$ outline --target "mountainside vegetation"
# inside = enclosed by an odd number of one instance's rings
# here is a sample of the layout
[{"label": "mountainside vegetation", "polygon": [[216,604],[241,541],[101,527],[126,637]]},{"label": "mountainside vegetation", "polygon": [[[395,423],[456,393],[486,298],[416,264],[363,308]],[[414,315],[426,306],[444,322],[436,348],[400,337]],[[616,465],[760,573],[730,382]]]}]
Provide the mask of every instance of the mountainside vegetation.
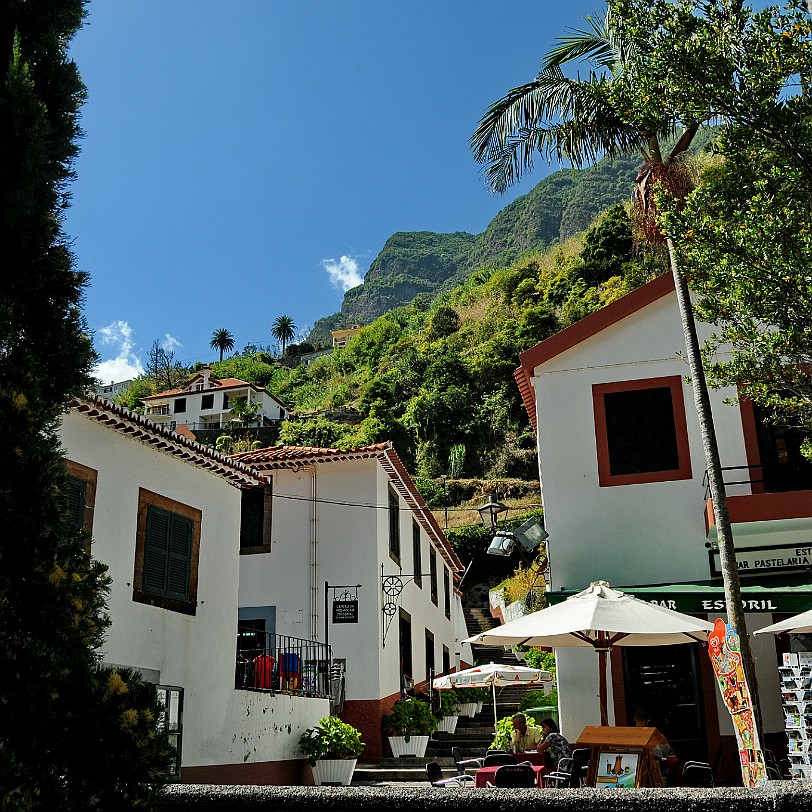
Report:
[{"label": "mountainside vegetation", "polygon": [[640,162],[639,156],[629,156],[600,162],[587,170],[560,170],[543,179],[527,194],[518,198],[498,213],[483,233],[476,235],[465,232],[442,234],[431,232],[399,232],[390,237],[370,267],[362,284],[346,292],[340,312],[317,321],[307,340],[315,345],[330,346],[330,330],[356,323],[366,324],[395,307],[405,305],[421,293],[429,300],[439,293],[465,281],[470,274],[483,267],[505,268],[530,251],[542,251],[587,229],[596,217],[612,204],[628,200],[635,174]]}]

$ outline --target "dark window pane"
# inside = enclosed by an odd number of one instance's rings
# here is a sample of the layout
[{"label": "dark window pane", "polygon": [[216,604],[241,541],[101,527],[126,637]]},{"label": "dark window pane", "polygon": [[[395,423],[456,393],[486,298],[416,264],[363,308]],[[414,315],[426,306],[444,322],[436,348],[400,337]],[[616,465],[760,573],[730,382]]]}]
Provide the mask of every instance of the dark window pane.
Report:
[{"label": "dark window pane", "polygon": [[607,436],[611,475],[615,476],[650,472],[676,470],[680,467],[671,391],[668,386],[649,389],[604,394]]},{"label": "dark window pane", "polygon": [[430,552],[430,579],[431,599],[434,604],[438,606],[438,584],[437,561],[436,551],[432,548]]},{"label": "dark window pane", "polygon": [[414,581],[417,586],[422,588],[422,555],[421,548],[420,527],[417,523],[413,523],[413,563]]},{"label": "dark window pane", "polygon": [[242,495],[240,541],[240,548],[263,546],[264,541],[264,518],[265,496],[263,488],[255,490],[243,490]]},{"label": "dark window pane", "polygon": [[214,394],[206,394],[201,396],[201,410],[208,410],[214,408]]},{"label": "dark window pane", "polygon": [[186,398],[180,398],[175,401],[174,406],[174,413],[184,413],[186,410]]},{"label": "dark window pane", "polygon": [[389,490],[389,545],[390,553],[396,560],[400,561],[400,524],[399,499],[396,492]]}]

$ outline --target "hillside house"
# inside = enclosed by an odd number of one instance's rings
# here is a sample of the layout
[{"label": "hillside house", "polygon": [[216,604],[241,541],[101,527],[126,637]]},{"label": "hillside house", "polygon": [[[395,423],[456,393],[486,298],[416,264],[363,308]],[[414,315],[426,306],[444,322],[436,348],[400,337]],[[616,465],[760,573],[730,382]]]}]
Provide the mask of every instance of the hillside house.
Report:
[{"label": "hillside house", "polygon": [[350,328],[346,328],[331,330],[332,344],[333,349],[346,347],[349,342],[362,328],[360,324],[352,324]]},{"label": "hillside house", "polygon": [[264,388],[236,378],[217,379],[211,376],[209,366],[205,367],[183,386],[142,398],[144,414],[150,421],[174,430],[183,425],[193,432],[228,428],[234,421],[243,424],[232,412],[235,402],[241,399],[250,404],[256,404],[257,411],[251,424],[262,427],[276,425],[289,415],[286,405]]},{"label": "hillside house", "polygon": [[[269,486],[266,475],[98,397],[73,402],[58,431],[65,454],[77,522],[91,532],[93,556],[108,565],[112,583],[108,604],[112,622],[100,653],[105,664],[134,668],[157,687],[167,706],[168,723],[179,750],[178,779],[187,783],[309,783],[310,769],[297,751],[298,736],[330,711],[325,681],[289,687],[284,691],[258,690],[255,681],[242,681],[237,657],[241,527]],[[329,660],[327,648],[307,642],[308,650],[321,662]],[[285,640],[289,651],[302,652],[305,641]]]},{"label": "hillside house", "polygon": [[240,625],[247,630],[330,642],[335,667],[344,674],[345,702],[340,716],[360,729],[366,748],[361,760],[374,763],[387,754],[381,735],[381,718],[399,697],[404,682],[424,682],[431,668],[436,674],[472,664],[469,645],[460,643],[467,635],[458,588],[462,564],[428,508],[389,442],[349,451],[323,448],[273,447],[236,455],[234,459],[272,480],[272,508],[266,515],[265,534],[243,545],[240,565]]},{"label": "hillside house", "polygon": [[[705,461],[692,390],[685,380],[684,343],[672,278],[665,274],[521,354],[516,378],[538,437],[539,466],[551,565],[549,601],[554,603],[600,579],[641,598],[712,620],[723,615],[724,602],[712,510],[704,482]],[[750,632],[812,606],[812,548],[812,466],[798,453],[802,435],[773,425],[746,399],[734,407],[723,402],[737,393],[725,389],[710,393],[728,496]],[[735,773],[732,721],[719,699],[706,651],[696,644],[658,648],[615,649],[611,662],[610,724],[630,725],[636,705],[647,705],[681,757],[717,760]],[[586,724],[597,724],[598,675],[592,650],[558,649],[562,731],[575,738]],[[752,637],[767,746],[779,752],[785,750],[776,650],[788,642]],[[700,338],[711,330],[699,324]]]}]

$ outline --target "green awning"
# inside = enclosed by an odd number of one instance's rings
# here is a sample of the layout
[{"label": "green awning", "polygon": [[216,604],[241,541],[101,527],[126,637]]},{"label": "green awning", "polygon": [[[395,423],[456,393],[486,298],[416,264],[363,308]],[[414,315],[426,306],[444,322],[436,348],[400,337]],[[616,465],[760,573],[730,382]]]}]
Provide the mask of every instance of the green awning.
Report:
[{"label": "green awning", "polygon": [[[812,609],[812,573],[777,575],[771,577],[762,577],[757,580],[742,579],[741,586],[745,612],[759,612],[795,614]],[[723,587],[720,580],[636,586],[612,586],[617,589],[640,599],[688,614],[717,614],[723,612],[725,607]],[[558,604],[578,591],[547,592],[546,596],[548,605]]]}]

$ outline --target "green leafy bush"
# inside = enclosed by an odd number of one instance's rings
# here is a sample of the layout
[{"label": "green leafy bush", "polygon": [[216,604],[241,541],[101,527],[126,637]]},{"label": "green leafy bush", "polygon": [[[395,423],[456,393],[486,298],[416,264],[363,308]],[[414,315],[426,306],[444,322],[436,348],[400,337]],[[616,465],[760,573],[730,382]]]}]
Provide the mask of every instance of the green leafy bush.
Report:
[{"label": "green leafy bush", "polygon": [[459,698],[458,693],[455,689],[446,689],[439,691],[440,707],[439,718],[441,719],[450,716],[457,715],[459,706],[461,702]]},{"label": "green leafy bush", "polygon": [[312,766],[320,759],[350,759],[357,758],[363,751],[365,746],[360,737],[360,732],[351,725],[334,716],[330,716],[321,719],[318,725],[307,729],[299,739],[298,748]]},{"label": "green leafy bush", "polygon": [[[513,728],[512,721],[512,716],[507,716],[498,720],[494,737],[490,746],[491,749],[501,749],[509,752],[513,749],[511,740]],[[534,717],[526,714],[526,718],[528,726],[532,726],[536,724]]]}]

